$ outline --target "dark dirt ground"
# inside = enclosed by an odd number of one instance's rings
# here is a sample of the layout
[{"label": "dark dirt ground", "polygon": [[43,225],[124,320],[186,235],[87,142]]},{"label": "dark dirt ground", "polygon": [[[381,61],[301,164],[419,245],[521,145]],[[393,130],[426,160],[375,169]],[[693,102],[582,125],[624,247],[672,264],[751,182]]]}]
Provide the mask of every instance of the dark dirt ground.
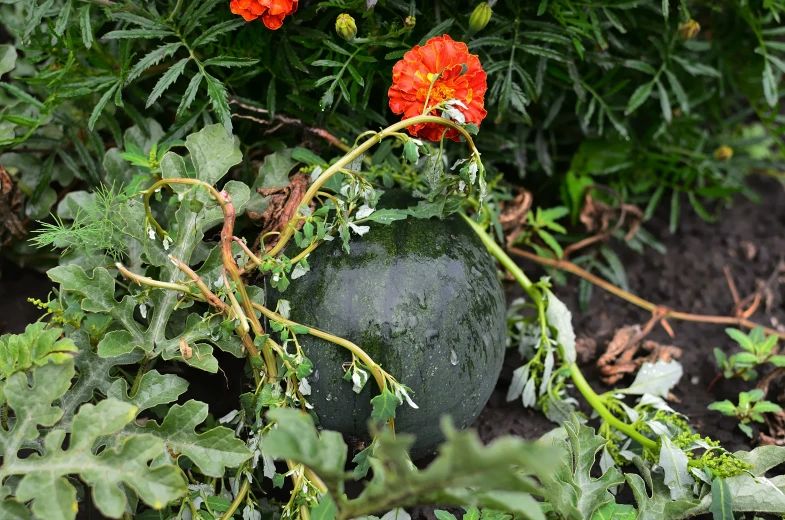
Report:
[{"label": "dark dirt ground", "polygon": [[[767,280],[785,254],[785,189],[772,179],[752,179],[751,184],[763,198],[760,205],[739,197],[733,207],[724,210],[717,224],[708,224],[690,211],[683,212],[677,234],[671,235],[668,230],[667,213],[662,212],[645,226],[667,246],[667,256],[651,251],[641,256],[618,243],[614,246],[626,267],[631,291],[652,302],[685,312],[728,315],[733,307],[733,300],[723,272],[725,266],[729,267],[742,298],[756,289],[756,280]],[[733,399],[740,390],[750,389],[752,383],[719,381],[710,394],[706,388],[717,373],[713,352],[715,346],[732,353],[734,344],[724,331],[724,326],[670,321],[676,335],[672,341],[661,327],[656,328],[648,338],[666,344],[673,344],[685,350],[681,360],[686,373],[673,393],[679,402],[670,403],[676,410],[687,415],[699,432],[719,440],[728,450],[751,449],[750,441],[736,427],[735,422],[707,409],[709,403],[727,398]],[[582,314],[577,311],[577,278],[568,274],[568,285],[555,287],[554,292],[573,309],[576,336],[595,339],[601,355],[617,328],[627,325],[647,323],[651,314],[595,287],[589,311]],[[519,401],[507,403],[505,397],[513,369],[522,364],[516,353],[510,352],[495,392],[475,425],[485,442],[506,433],[534,439],[555,427],[541,413],[523,409]],[[29,297],[45,298],[50,289],[50,283],[44,275],[30,270],[21,270],[5,261],[0,268],[0,333],[24,331],[24,326],[39,317],[39,311],[25,300]],[[773,301],[768,309],[761,308],[751,319],[775,328],[785,326],[785,284],[781,283],[773,286]],[[607,390],[598,380],[593,361],[583,367],[590,382],[600,392]],[[541,267],[523,260],[521,265],[532,279],[547,273]],[[433,516],[418,509],[416,517]],[[748,254],[754,248],[754,257]]]},{"label": "dark dirt ground", "polygon": [[[763,199],[760,205],[740,197],[732,207],[724,211],[716,224],[707,223],[691,212],[683,212],[677,234],[669,233],[667,211],[655,216],[645,227],[667,247],[667,256],[650,250],[641,255],[617,243],[614,247],[626,267],[631,292],[651,302],[681,311],[701,314],[730,315],[734,302],[723,271],[728,266],[742,299],[757,288],[756,280],[767,280],[785,255],[785,189],[773,179],[753,179],[751,184]],[[675,410],[688,416],[698,431],[720,441],[730,451],[750,448],[750,440],[737,428],[736,421],[706,409],[711,402],[737,398],[738,391],[751,389],[753,383],[720,380],[709,393],[706,389],[717,373],[713,351],[716,346],[729,353],[735,352],[734,343],[724,332],[725,326],[672,320],[668,321],[676,334],[672,340],[661,327],[656,327],[647,339],[682,348],[684,375],[673,393],[680,402],[670,402]],[[617,329],[626,325],[645,324],[651,317],[650,313],[598,288],[594,290],[588,312],[578,313],[577,277],[568,274],[568,286],[555,286],[554,293],[572,309],[576,336],[594,339],[597,343],[597,356],[601,354]],[[554,427],[539,413],[522,409],[518,401],[505,403],[505,395],[514,369],[522,363],[516,353],[509,352],[496,392],[475,425],[486,442],[504,433],[536,438]],[[763,306],[750,318],[758,323],[785,331],[785,280],[773,286],[773,300],[768,311]],[[582,367],[598,393],[611,389],[600,383],[593,361]],[[518,262],[532,279],[548,273],[530,260]],[[749,260],[750,243],[756,254]],[[618,384],[632,382],[631,376]]]}]

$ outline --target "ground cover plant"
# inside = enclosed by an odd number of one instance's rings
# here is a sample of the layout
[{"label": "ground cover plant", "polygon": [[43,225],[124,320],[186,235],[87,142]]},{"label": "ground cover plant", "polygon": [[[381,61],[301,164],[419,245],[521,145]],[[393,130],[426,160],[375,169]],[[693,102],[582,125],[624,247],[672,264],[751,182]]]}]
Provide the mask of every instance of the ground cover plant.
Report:
[{"label": "ground cover plant", "polygon": [[[53,287],[47,299],[31,299],[42,318],[0,338],[0,512],[4,518],[68,518],[92,514],[108,517],[197,518],[407,519],[412,507],[428,505],[439,520],[690,518],[706,514],[718,519],[784,514],[785,421],[776,390],[785,362],[776,345],[785,332],[752,319],[784,271],[781,267],[751,296],[741,299],[728,273],[736,308],[731,316],[710,316],[669,309],[630,293],[619,248],[663,255],[662,239],[647,229],[653,215],[665,213],[672,234],[688,212],[714,222],[738,196],[759,200],[751,175],[781,178],[785,169],[785,118],[781,114],[785,52],[785,4],[779,1],[541,0],[537,2],[230,0],[0,0],[0,240],[6,260],[45,271]],[[739,352],[715,351],[717,379],[748,383],[733,399],[719,400],[705,412],[733,416],[744,435],[769,442],[734,451],[698,431],[670,395],[685,373],[678,349],[647,340],[655,326],[670,332],[676,319],[725,325]],[[586,350],[567,305],[555,295],[577,273],[580,307],[589,308],[596,285],[652,313],[648,323],[619,329],[598,362],[604,392],[579,363]],[[485,446],[470,428],[495,388],[505,355],[515,366],[505,397],[548,417],[554,429],[537,440],[505,435]],[[549,276],[531,279],[512,258],[527,258],[551,269]],[[523,297],[505,302],[503,287]]]}]

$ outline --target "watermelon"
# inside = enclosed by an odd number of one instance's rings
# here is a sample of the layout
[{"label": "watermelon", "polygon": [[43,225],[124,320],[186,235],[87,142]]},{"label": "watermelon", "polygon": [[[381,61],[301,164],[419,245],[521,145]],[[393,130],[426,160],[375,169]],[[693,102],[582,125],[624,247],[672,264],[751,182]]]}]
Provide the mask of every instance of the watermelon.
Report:
[{"label": "watermelon", "polygon": [[[290,301],[292,320],[340,336],[357,344],[398,381],[412,389],[416,410],[405,403],[396,410],[395,431],[416,434],[412,454],[415,458],[432,452],[443,439],[439,424],[441,415],[449,414],[457,428],[467,427],[477,418],[495,387],[502,366],[506,339],[505,299],[494,261],[471,228],[459,215],[443,218],[398,220],[388,225],[373,223],[365,236],[352,235],[349,254],[344,251],[340,239],[323,243],[307,258],[312,271],[293,281],[283,294],[269,288],[271,301],[281,298]],[[308,378],[313,392],[309,397],[322,427],[367,440],[372,398],[380,393],[372,376],[359,395],[353,391],[353,384],[344,380],[344,363],[351,363],[351,354],[345,348],[302,333],[298,338],[308,358],[314,363],[314,373]]]}]

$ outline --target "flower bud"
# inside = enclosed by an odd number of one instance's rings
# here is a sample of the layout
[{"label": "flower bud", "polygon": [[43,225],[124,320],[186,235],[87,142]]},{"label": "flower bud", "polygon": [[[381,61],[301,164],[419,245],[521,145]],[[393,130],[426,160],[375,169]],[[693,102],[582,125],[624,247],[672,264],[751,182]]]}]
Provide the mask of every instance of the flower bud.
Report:
[{"label": "flower bud", "polygon": [[357,36],[357,27],[354,19],[350,14],[343,13],[338,16],[336,20],[336,26],[335,24],[336,31],[340,37],[347,41],[351,41]]},{"label": "flower bud", "polygon": [[414,28],[416,24],[416,18],[413,16],[407,16],[404,22],[404,25],[406,29],[410,30]]},{"label": "flower bud", "polygon": [[701,29],[700,24],[696,21],[694,19],[690,19],[679,27],[679,31],[680,35],[683,40],[689,40],[693,39],[697,36]]},{"label": "flower bud", "polygon": [[716,149],[714,153],[714,157],[719,161],[726,161],[732,159],[734,152],[730,146],[724,145]]},{"label": "flower bud", "polygon": [[488,2],[481,2],[474,10],[469,19],[469,27],[471,31],[476,32],[481,30],[487,26],[492,14],[492,9]]}]

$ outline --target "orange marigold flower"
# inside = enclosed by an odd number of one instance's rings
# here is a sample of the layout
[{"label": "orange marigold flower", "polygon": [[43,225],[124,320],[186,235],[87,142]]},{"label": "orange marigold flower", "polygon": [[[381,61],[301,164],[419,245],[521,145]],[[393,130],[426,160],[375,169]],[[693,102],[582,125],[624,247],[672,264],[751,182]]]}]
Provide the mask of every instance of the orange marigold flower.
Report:
[{"label": "orange marigold flower", "polygon": [[263,22],[269,29],[276,30],[282,26],[284,17],[295,13],[298,7],[298,0],[231,0],[230,7],[232,13],[243,16],[244,19],[249,22],[261,17]]},{"label": "orange marigold flower", "polygon": [[[451,119],[479,126],[488,113],[484,108],[484,98],[487,88],[487,78],[476,55],[469,54],[466,44],[454,41],[447,35],[431,38],[424,46],[416,46],[403,57],[393,68],[393,83],[388,92],[390,108],[396,114],[403,114],[405,119],[426,113],[437,115],[444,110]],[[460,134],[454,129],[445,130],[444,126],[434,123],[412,125],[408,129],[411,135],[439,142],[443,135],[458,142]]]}]

